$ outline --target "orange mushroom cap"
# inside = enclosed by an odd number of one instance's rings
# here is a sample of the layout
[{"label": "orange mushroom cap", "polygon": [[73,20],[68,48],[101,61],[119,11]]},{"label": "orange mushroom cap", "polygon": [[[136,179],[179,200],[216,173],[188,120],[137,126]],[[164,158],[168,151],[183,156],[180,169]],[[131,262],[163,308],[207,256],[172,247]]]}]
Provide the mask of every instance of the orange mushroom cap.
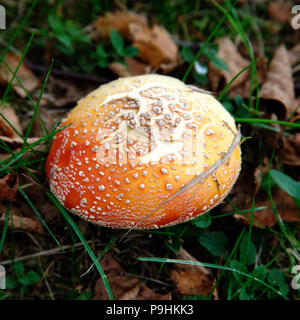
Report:
[{"label": "orange mushroom cap", "polygon": [[[234,120],[224,107],[211,95],[200,91],[174,78],[160,75],[144,75],[121,78],[101,86],[79,101],[77,105],[61,123],[61,127],[70,124],[55,135],[46,164],[46,172],[51,191],[68,210],[93,223],[108,227],[121,228],[153,229],[185,222],[206,212],[221,202],[230,191],[239,174],[241,166],[241,151],[238,143],[228,155],[237,132]],[[212,166],[215,170],[188,188],[183,188]],[[226,162],[221,162],[223,156],[227,155]]]}]

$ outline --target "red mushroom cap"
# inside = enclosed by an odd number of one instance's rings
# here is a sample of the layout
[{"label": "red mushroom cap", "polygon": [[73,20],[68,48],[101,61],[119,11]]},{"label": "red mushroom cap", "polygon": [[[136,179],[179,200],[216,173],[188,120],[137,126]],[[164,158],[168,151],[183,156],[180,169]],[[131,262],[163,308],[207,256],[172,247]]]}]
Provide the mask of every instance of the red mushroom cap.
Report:
[{"label": "red mushroom cap", "polygon": [[[241,152],[239,143],[230,151],[237,132],[234,120],[222,105],[211,95],[200,91],[174,78],[158,75],[144,75],[118,79],[100,87],[79,101],[77,105],[62,122],[61,126],[70,125],[55,135],[46,164],[46,172],[51,191],[68,210],[95,224],[116,228],[125,228],[150,229],[168,226],[187,221],[204,213],[221,202],[229,192],[238,177],[241,165]],[[185,189],[181,189],[208,169],[213,168],[209,174],[195,184]],[[227,155],[226,161],[221,163],[223,156]]]}]

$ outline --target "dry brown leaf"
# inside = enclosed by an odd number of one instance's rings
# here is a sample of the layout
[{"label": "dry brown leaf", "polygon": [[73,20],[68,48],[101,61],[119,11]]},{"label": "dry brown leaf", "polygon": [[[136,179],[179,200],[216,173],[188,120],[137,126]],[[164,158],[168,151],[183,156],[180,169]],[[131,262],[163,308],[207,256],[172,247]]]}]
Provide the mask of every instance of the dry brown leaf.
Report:
[{"label": "dry brown leaf", "polygon": [[127,66],[123,64],[115,62],[110,64],[109,68],[120,77],[133,76],[146,74],[150,72],[150,67],[145,64],[140,62],[135,59],[129,58],[125,58],[125,63],[126,61]]},{"label": "dry brown leaf", "polygon": [[105,37],[108,37],[110,29],[114,29],[122,34],[127,39],[132,42],[133,46],[139,49],[138,57],[144,62],[150,65],[154,70],[161,69],[164,73],[168,73],[178,65],[178,48],[168,32],[161,26],[155,25],[151,28],[149,27],[146,19],[142,16],[140,16],[132,12],[121,12],[119,11],[115,13],[110,13],[106,16],[98,18],[94,25],[101,35]]},{"label": "dry brown leaf", "polygon": [[[257,187],[254,177],[256,168],[244,167],[234,187],[231,192],[230,198],[233,204],[240,210],[248,209],[250,211],[245,214],[235,214],[234,217],[239,220],[248,224],[250,220],[252,204],[253,199],[255,195],[255,208],[262,207],[267,207],[266,209],[255,211],[254,214],[253,225],[260,228],[264,228],[266,226],[274,226],[277,222],[276,217],[274,213],[267,193],[261,190],[256,194],[255,194]],[[292,197],[287,194],[278,187],[274,187],[272,190],[272,197],[282,221],[299,221],[299,209]],[[262,163],[261,174],[268,172],[268,159],[264,158]],[[220,208],[223,213],[231,212],[233,207],[229,204],[223,204]]]},{"label": "dry brown leaf", "polygon": [[[291,197],[279,188],[275,188],[272,191],[272,196],[278,212],[280,216],[283,221],[291,222],[295,222],[299,221],[299,208],[296,204],[292,197]],[[262,198],[256,199],[255,203],[255,207],[265,206],[268,208],[260,211],[254,212],[253,217],[253,225],[259,228],[267,227],[265,226],[271,227],[277,223],[277,220],[272,208],[268,195],[266,195]],[[239,214],[235,214],[234,217],[239,220],[249,223],[250,219],[251,213],[248,213],[244,215]],[[249,203],[248,208],[252,205]]]},{"label": "dry brown leaf", "polygon": [[[179,264],[171,271],[170,277],[182,295],[202,295],[208,297],[213,289],[215,281],[209,270],[208,270],[202,266],[195,266]],[[179,252],[175,254],[178,259],[192,261],[197,261],[194,257],[189,254],[184,248],[181,248]],[[215,288],[214,295],[215,299],[218,299],[218,294]]]},{"label": "dry brown leaf", "polygon": [[281,163],[294,166],[300,166],[300,133],[296,133],[292,136],[287,138],[284,138],[283,142],[283,146],[279,153],[279,156]]},{"label": "dry brown leaf", "polygon": [[120,33],[128,39],[130,39],[131,35],[129,28],[130,23],[138,23],[136,24],[147,26],[147,21],[145,17],[130,11],[117,11],[114,13],[108,13],[104,16],[100,16],[94,24],[94,26],[98,31],[102,37],[109,37],[110,28],[113,29]]},{"label": "dry brown leaf", "polygon": [[[268,149],[274,149],[278,150],[281,146],[281,140],[282,134],[281,130],[282,130],[281,126],[277,123],[269,123],[270,127],[272,127],[277,131],[273,131],[269,130],[266,132],[261,131],[259,134],[260,136],[261,141],[262,141],[266,144]],[[269,115],[270,114],[265,115],[265,119],[269,119],[274,121],[278,121],[279,120],[276,114],[272,113]]]},{"label": "dry brown leaf", "polygon": [[288,55],[289,61],[291,66],[295,65],[300,59],[300,43],[298,44],[289,50],[288,51]]},{"label": "dry brown leaf", "polygon": [[138,57],[142,60],[150,64],[152,68],[157,69],[161,68],[165,73],[168,73],[178,65],[178,48],[169,34],[163,27],[156,25],[152,28],[147,27],[137,24],[130,24],[130,31],[132,35],[133,41],[133,46],[139,49]]},{"label": "dry brown leaf", "polygon": [[[22,133],[22,128],[20,124],[19,120],[13,108],[8,104],[4,104],[4,105],[0,107],[0,112],[10,123],[19,133]],[[18,136],[15,132],[5,120],[1,117],[0,120],[0,137],[1,135],[12,138]]]},{"label": "dry brown leaf", "polygon": [[47,109],[41,106],[39,108],[39,113],[40,117],[36,117],[35,117],[33,125],[32,134],[30,134],[34,137],[39,137],[43,136],[44,132],[42,132],[41,127],[41,122],[40,118],[42,119],[44,125],[48,132],[51,132],[53,128],[54,123],[54,119],[53,118]]},{"label": "dry brown leaf", "polygon": [[[216,92],[220,87],[221,83],[225,81],[225,84],[228,84],[232,79],[238,73],[250,63],[247,59],[243,58],[237,49],[234,43],[228,38],[223,37],[218,39],[215,41],[218,45],[218,51],[217,56],[221,59],[225,61],[229,69],[229,71],[224,70],[217,68],[210,63],[209,67],[209,71],[208,75],[212,90]],[[239,86],[246,81],[249,76],[249,70],[245,70],[232,84],[231,89],[235,88]]]},{"label": "dry brown leaf", "polygon": [[[33,91],[33,90],[39,86],[39,81],[30,69],[26,65],[24,61],[20,66],[16,76],[19,78],[22,83],[24,88],[29,92]],[[21,56],[11,53],[7,53],[4,58],[5,62],[9,65],[12,70],[15,71],[20,61]],[[0,82],[4,84],[8,83],[12,77],[12,74],[3,63],[0,66]],[[15,91],[22,97],[26,97],[26,93],[19,83],[15,77],[12,84]]]},{"label": "dry brown leaf", "polygon": [[[35,207],[41,215],[48,225],[48,223],[55,223],[60,216],[56,206],[50,201],[45,192],[44,188],[37,184],[32,182],[32,179],[28,173],[20,175],[21,180],[20,184],[28,186],[24,190],[24,191]],[[29,218],[39,220],[36,215],[22,196],[19,196],[14,204],[18,207],[18,209],[22,214]],[[80,226],[78,221],[78,226],[83,234],[84,232]]]},{"label": "dry brown leaf", "polygon": [[279,1],[274,1],[269,3],[268,8],[270,16],[280,23],[287,23],[290,21],[291,15],[291,9],[289,5],[285,2],[278,0]]},{"label": "dry brown leaf", "polygon": [[66,79],[61,79],[50,77],[48,81],[46,91],[43,95],[44,105],[46,100],[53,106],[57,107],[61,107],[65,106],[69,104],[73,104],[75,105],[78,100],[85,96],[94,89],[98,86],[92,85],[90,83],[81,81],[74,81]]},{"label": "dry brown leaf", "polygon": [[[236,96],[237,95],[245,98],[249,98],[250,90],[251,87],[250,68],[248,70],[248,75],[246,80],[239,85],[235,87],[230,87],[229,90],[229,94],[232,98]],[[267,63],[265,58],[263,57],[259,57],[259,59],[256,63],[256,69],[258,77],[258,82],[259,84],[263,83],[266,77],[267,71]],[[252,89],[252,90],[256,90],[255,85],[255,83]],[[255,93],[257,92],[253,92],[253,96]]]},{"label": "dry brown leaf", "polygon": [[121,63],[115,62],[109,64],[109,69],[113,71],[116,74],[121,77],[124,77],[131,76],[130,72],[129,71],[127,66]]},{"label": "dry brown leaf", "polygon": [[[4,136],[0,136],[0,140],[1,140],[6,143],[9,148],[15,152],[15,153],[19,151],[23,144],[23,139],[22,139],[19,137],[14,137],[12,138]],[[0,148],[0,161],[3,161],[8,158],[11,157],[11,154],[6,152],[5,151],[3,148]],[[38,140],[38,138],[28,138],[27,141],[28,144],[31,144]],[[44,145],[38,145],[34,147],[35,150],[39,149],[43,149],[45,148]]]},{"label": "dry brown leaf", "polygon": [[151,72],[151,67],[135,59],[129,58],[125,58],[125,62],[127,63],[129,69],[130,75],[134,76],[137,75],[141,75],[146,74]]},{"label": "dry brown leaf", "polygon": [[[162,295],[154,292],[141,282],[137,277],[126,274],[121,266],[108,251],[100,261],[100,263],[108,279],[113,295],[116,300],[171,300],[171,294]],[[103,279],[98,279],[95,285],[94,296],[94,300],[107,300],[108,296],[102,280]]]},{"label": "dry brown leaf", "polygon": [[[25,230],[23,231],[42,233],[44,232],[43,229],[41,222],[39,220],[35,220],[28,217],[22,216],[15,207],[12,207],[12,208],[9,214],[9,218],[8,227],[14,230]],[[6,211],[3,205],[0,204],[0,224],[4,224],[6,217]]]},{"label": "dry brown leaf", "polygon": [[[11,149],[15,151],[16,149],[21,148],[24,142],[21,138],[17,136],[17,137],[10,138],[5,136],[0,136],[0,139],[6,143]],[[27,141],[28,144],[31,144],[37,141],[40,138],[28,138]],[[4,152],[3,151],[3,149],[0,149],[0,153]]]},{"label": "dry brown leaf", "polygon": [[7,174],[7,175],[1,178],[0,179],[0,201],[14,201],[17,190],[19,183],[19,178],[13,174]]},{"label": "dry brown leaf", "polygon": [[260,91],[260,97],[262,100],[262,102],[266,107],[268,111],[273,112],[277,114],[279,119],[284,120],[288,118],[292,113],[296,107],[294,91],[294,85],[292,75],[292,70],[290,64],[288,53],[284,45],[280,45],[276,51],[270,64],[266,80],[263,84]]},{"label": "dry brown leaf", "polygon": [[[296,123],[294,122],[300,121],[300,113],[298,113],[290,119],[290,122]],[[296,104],[299,105],[300,105],[300,98],[298,103],[298,100]]]}]

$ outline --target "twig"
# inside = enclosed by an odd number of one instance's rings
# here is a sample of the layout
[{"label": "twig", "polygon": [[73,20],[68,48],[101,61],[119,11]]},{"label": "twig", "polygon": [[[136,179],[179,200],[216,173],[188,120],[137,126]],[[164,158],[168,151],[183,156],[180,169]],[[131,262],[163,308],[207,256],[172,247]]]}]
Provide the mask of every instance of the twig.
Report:
[{"label": "twig", "polygon": [[[51,75],[54,76],[65,78],[69,78],[78,80],[82,80],[91,82],[102,83],[106,83],[112,80],[113,79],[109,79],[95,76],[68,71],[56,69],[52,69],[51,71]],[[36,64],[30,60],[25,58],[24,60],[26,65],[32,70],[36,72],[47,73],[49,69],[48,67],[42,66]]]},{"label": "twig", "polygon": [[[65,253],[61,250],[69,249],[72,247],[78,248],[83,246],[84,245],[80,242],[73,245],[67,245],[48,250],[42,251],[37,253],[24,256],[13,259],[3,261],[1,262],[0,260],[0,265],[5,265],[10,264],[17,261],[22,261],[34,258],[56,254],[60,254]],[[86,242],[91,244],[92,240],[90,240]],[[96,245],[105,245],[100,243]]]},{"label": "twig", "polygon": [[191,42],[178,39],[174,37],[173,38],[174,41],[177,45],[182,46],[193,48],[197,48],[201,47],[204,43],[205,42]]},{"label": "twig", "polygon": [[44,272],[42,265],[42,264],[39,258],[39,263],[41,268],[43,271],[43,275],[42,277],[45,282],[47,289],[48,289],[51,300],[55,300],[53,293],[53,292],[49,283],[47,279],[46,273],[47,274],[49,269],[53,266],[54,262],[53,260]]}]

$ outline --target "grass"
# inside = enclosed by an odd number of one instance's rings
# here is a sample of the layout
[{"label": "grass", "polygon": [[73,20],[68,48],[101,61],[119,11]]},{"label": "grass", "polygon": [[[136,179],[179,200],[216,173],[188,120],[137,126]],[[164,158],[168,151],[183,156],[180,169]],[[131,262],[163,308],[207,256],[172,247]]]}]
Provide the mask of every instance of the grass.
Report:
[{"label": "grass", "polygon": [[[91,21],[90,6],[96,9],[96,2],[92,1],[88,8],[80,18],[80,22],[69,23],[70,16],[63,20],[62,9],[65,1],[58,1],[52,9],[47,1],[43,9],[46,13],[49,8],[50,29],[44,26],[30,28],[36,18],[36,0],[30,7],[12,35],[1,56],[2,63],[13,76],[2,95],[0,109],[6,101],[18,101],[11,89],[13,80],[16,79],[26,93],[26,100],[33,109],[33,113],[24,136],[0,113],[3,120],[24,140],[20,151],[14,152],[4,141],[0,141],[0,148],[11,155],[0,163],[0,178],[12,172],[16,174],[25,173],[30,179],[29,185],[36,185],[44,194],[52,209],[59,212],[59,218],[53,223],[46,222],[45,212],[41,212],[29,195],[28,181],[22,181],[18,188],[19,195],[37,217],[44,227],[46,235],[34,235],[24,231],[9,230],[8,226],[12,208],[9,202],[5,202],[5,219],[1,230],[0,243],[0,254],[11,260],[8,271],[14,275],[15,287],[10,289],[7,294],[0,293],[0,299],[65,297],[67,292],[73,297],[89,298],[92,289],[91,285],[99,276],[102,280],[109,299],[115,299],[108,280],[99,261],[107,251],[111,250],[127,271],[137,274],[145,274],[150,278],[162,280],[171,285],[168,275],[170,263],[199,265],[212,270],[217,279],[209,298],[213,300],[213,292],[216,287],[222,299],[232,300],[287,299],[299,299],[299,293],[290,289],[288,284],[292,276],[290,272],[299,262],[299,240],[296,236],[299,232],[299,223],[291,224],[283,222],[273,200],[272,189],[275,184],[300,202],[297,182],[287,175],[281,172],[285,177],[276,180],[276,174],[271,167],[278,167],[278,159],[271,153],[267,179],[267,192],[278,224],[271,228],[256,229],[253,225],[254,213],[260,212],[266,207],[256,207],[254,198],[250,209],[240,210],[230,200],[230,196],[227,200],[232,207],[232,211],[224,214],[217,214],[218,209],[204,216],[184,224],[160,230],[134,232],[130,233],[120,242],[122,234],[118,231],[87,225],[76,217],[71,217],[49,190],[45,180],[43,169],[48,150],[53,137],[60,129],[53,128],[51,132],[47,131],[39,112],[39,107],[53,67],[57,65],[74,64],[74,71],[87,72],[82,66],[86,65],[89,72],[102,72],[110,60],[122,58],[127,54],[137,54],[123,40],[118,34],[111,34],[111,41],[98,50],[98,56],[91,56],[90,51],[76,60],[75,50],[85,53],[86,47],[97,50],[81,29],[83,24]],[[236,121],[245,125],[245,133],[250,131],[258,124],[270,125],[278,124],[288,133],[299,128],[300,124],[287,121],[279,121],[264,119],[259,107],[259,86],[255,55],[249,38],[246,22],[240,18],[242,10],[236,7],[237,1],[225,1],[224,7],[214,1],[207,3],[212,20],[219,18],[217,25],[207,22],[201,26],[201,32],[208,34],[197,53],[186,59],[189,63],[179,75],[187,83],[192,80],[191,74],[197,61],[209,63],[209,58],[205,53],[215,38],[223,33],[230,37],[240,37],[251,61],[249,65],[242,70],[223,88],[218,97],[221,102],[227,101],[236,106],[236,101],[228,98],[227,91],[238,76],[249,69],[251,82],[249,100],[243,103],[248,114],[242,118],[233,107],[232,113]],[[17,74],[20,64],[31,51],[32,45],[37,52],[44,50],[40,43],[46,43],[50,39],[57,39],[59,44],[55,48],[56,59],[52,59],[37,99],[27,92]],[[193,10],[190,4],[173,4],[167,0],[163,10],[156,17],[168,27],[170,31],[176,32],[187,41],[192,42],[194,38],[187,33],[187,21],[179,25],[174,23],[181,9],[184,14]],[[26,260],[22,266],[16,259],[37,250],[41,252],[47,248],[52,248],[56,244],[61,250],[61,254],[53,260],[57,266],[55,271],[52,260],[38,257]],[[15,70],[10,69],[5,60],[5,56],[13,45],[22,48],[16,41],[24,38],[29,39],[23,46],[22,55],[20,62]],[[201,262],[188,261],[173,258],[182,246],[198,256]],[[32,144],[28,142],[36,118],[38,118],[44,135]],[[236,214],[247,214],[251,214],[248,228],[236,222],[232,216]],[[99,15],[114,8],[107,3],[99,6],[96,11]],[[103,240],[101,253],[97,256],[95,243],[98,238]],[[79,255],[74,247],[78,238],[84,249]],[[150,281],[148,285],[161,292],[166,292],[168,288],[164,286],[153,286]],[[71,254],[63,249],[65,242],[71,245]],[[150,1],[145,7],[153,5],[153,12],[157,12],[155,1]],[[196,13],[199,9],[199,1],[195,1],[194,8]],[[36,282],[43,282],[43,290],[36,287]],[[36,147],[44,145],[44,151],[37,151]],[[167,14],[170,8],[174,9],[172,16]],[[257,130],[267,130],[273,128],[266,126]],[[269,242],[277,242],[278,246],[272,246]],[[198,296],[189,298],[203,299]],[[30,31],[29,37],[23,37]],[[33,290],[27,291],[28,285]],[[72,34],[67,30],[74,30]]]}]

